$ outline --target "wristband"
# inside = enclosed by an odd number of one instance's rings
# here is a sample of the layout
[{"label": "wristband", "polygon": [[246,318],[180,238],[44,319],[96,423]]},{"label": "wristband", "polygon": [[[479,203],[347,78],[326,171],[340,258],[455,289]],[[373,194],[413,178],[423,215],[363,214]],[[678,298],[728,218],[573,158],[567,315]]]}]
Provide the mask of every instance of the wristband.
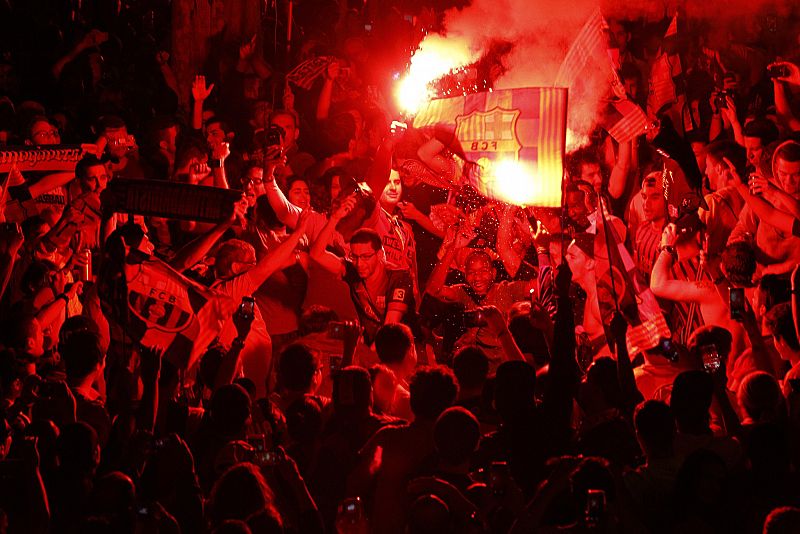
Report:
[{"label": "wristband", "polygon": [[61,299],[62,299],[68,304],[70,299],[69,298],[66,294],[67,293],[60,293],[56,298],[56,300]]},{"label": "wristband", "polygon": [[231,345],[231,349],[235,349],[240,350],[244,347],[245,341],[240,338],[238,336],[232,340]]},{"label": "wristband", "polygon": [[676,252],[674,246],[670,245],[663,245],[661,246],[660,247],[660,252],[668,252],[672,257],[676,256]]},{"label": "wristband", "polygon": [[221,159],[210,159],[209,158],[208,163],[209,168],[221,168],[223,165],[223,160]]}]

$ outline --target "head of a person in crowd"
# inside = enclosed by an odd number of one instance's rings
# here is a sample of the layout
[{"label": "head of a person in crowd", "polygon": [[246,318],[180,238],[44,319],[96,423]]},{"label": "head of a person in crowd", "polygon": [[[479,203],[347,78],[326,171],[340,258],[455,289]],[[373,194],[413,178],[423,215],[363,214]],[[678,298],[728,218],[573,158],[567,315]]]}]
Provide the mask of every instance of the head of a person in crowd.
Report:
[{"label": "head of a person in crowd", "polygon": [[374,408],[377,413],[385,414],[390,413],[395,401],[397,389],[397,379],[394,371],[384,364],[375,364],[368,368],[372,383]]},{"label": "head of a person in crowd", "polygon": [[54,122],[43,115],[37,115],[31,118],[26,129],[26,134],[25,145],[56,145],[61,143],[61,135]]},{"label": "head of a person in crowd", "polygon": [[97,433],[91,426],[83,422],[77,422],[62,426],[56,444],[60,471],[77,475],[92,476],[99,465],[101,451]]},{"label": "head of a person in crowd", "polygon": [[726,503],[728,475],[727,467],[723,459],[717,454],[707,449],[700,448],[687,456],[678,472],[674,487],[675,503],[675,510],[682,517],[692,516],[713,517],[721,512],[721,507]]},{"label": "head of a person in crowd", "polygon": [[174,168],[175,176],[175,180],[183,183],[198,184],[207,178],[211,172],[208,162],[208,155],[204,149],[194,144],[184,147],[177,153]]},{"label": "head of a person in crowd", "polygon": [[434,422],[443,411],[454,404],[458,393],[458,387],[456,379],[451,369],[445,366],[438,365],[423,367],[416,370],[409,381],[410,405],[416,421]]},{"label": "head of a person in crowd", "polygon": [[707,146],[706,153],[705,171],[711,186],[714,190],[720,190],[732,184],[733,176],[725,160],[729,160],[734,166],[741,180],[747,181],[746,167],[747,163],[747,157],[745,149],[735,142],[727,140],[719,140],[711,143]]},{"label": "head of a person in crowd", "polygon": [[400,174],[393,169],[390,173],[389,179],[384,187],[380,197],[380,201],[381,207],[391,213],[397,205],[401,198],[403,190]]},{"label": "head of a person in crowd", "polygon": [[221,475],[212,488],[208,504],[208,509],[212,526],[216,526],[226,520],[232,519],[245,520],[252,515],[264,509],[274,508],[274,494],[260,470],[255,464],[244,462],[232,466]]},{"label": "head of a person in crowd", "polygon": [[591,364],[578,389],[577,401],[583,412],[589,419],[608,413],[613,410],[621,408],[622,393],[617,376],[616,363],[611,357],[599,357]]},{"label": "head of a person in crowd", "polygon": [[247,271],[256,265],[256,256],[254,247],[247,242],[237,239],[230,239],[222,244],[216,252],[214,267],[217,278],[222,279],[226,279],[240,275]]},{"label": "head of a person in crowd", "polygon": [[768,515],[765,520],[763,528],[763,534],[793,534],[800,531],[800,508],[789,506],[783,506],[774,509]]},{"label": "head of a person in crowd", "polygon": [[284,153],[297,147],[297,142],[300,134],[299,119],[296,112],[282,109],[273,111],[269,117],[269,122],[270,126],[277,126],[283,129],[284,133],[281,140],[281,147]]},{"label": "head of a person in crowd", "polygon": [[775,347],[782,359],[787,361],[794,365],[800,362],[800,342],[797,337],[792,310],[792,305],[788,302],[784,302],[776,305],[766,313],[765,320],[765,324],[769,332],[773,337]]},{"label": "head of a person in crowd", "polygon": [[360,278],[366,280],[377,274],[384,264],[385,259],[381,237],[376,231],[370,228],[361,228],[351,235],[350,241],[350,259],[353,263]]},{"label": "head of a person in crowd", "polygon": [[567,208],[567,214],[571,222],[581,231],[588,227],[590,224],[588,217],[596,209],[597,197],[593,187],[588,182],[577,180],[569,183],[566,190],[565,197]]},{"label": "head of a person in crowd", "polygon": [[733,339],[732,335],[727,329],[714,325],[704,325],[696,329],[690,336],[687,342],[687,348],[693,357],[695,362],[702,362],[702,355],[709,350],[716,351],[722,362],[727,364],[731,351],[733,343]]},{"label": "head of a person in crowd", "polygon": [[174,160],[177,150],[177,142],[179,131],[179,125],[177,120],[171,116],[162,115],[153,119],[150,126],[150,134],[152,138],[152,142],[161,154],[167,157],[170,161]]},{"label": "head of a person in crowd", "polygon": [[338,370],[333,377],[332,400],[335,414],[339,417],[348,418],[359,418],[368,416],[372,412],[373,402],[373,389],[369,371],[361,367],[355,366],[350,366]]},{"label": "head of a person in crowd", "polygon": [[408,511],[405,530],[406,534],[426,534],[452,532],[452,516],[449,505],[440,497],[432,493],[428,493],[418,497],[412,502]]},{"label": "head of a person in crowd", "polygon": [[19,356],[28,359],[36,360],[44,355],[46,343],[43,330],[39,321],[34,315],[28,314],[24,314],[10,322],[12,332],[8,332],[13,338],[14,343],[12,347],[17,352]]},{"label": "head of a person in crowd", "polygon": [[85,192],[101,193],[106,187],[110,178],[106,166],[94,155],[88,154],[81,159],[76,166],[75,171],[75,175],[79,182],[82,191]]},{"label": "head of a person in crowd", "polygon": [[48,260],[39,260],[30,263],[23,273],[20,283],[20,288],[24,296],[29,297],[34,297],[41,291],[52,286],[54,278],[58,269],[55,264]]},{"label": "head of a person in crowd", "polygon": [[620,78],[622,82],[628,97],[634,101],[639,101],[642,94],[642,73],[636,64],[628,62],[621,64],[619,71]]},{"label": "head of a person in crowd", "polygon": [[107,149],[110,155],[114,158],[120,159],[126,156],[132,148],[126,123],[120,117],[112,115],[107,115],[99,119],[97,127],[98,134],[106,138],[107,142]]},{"label": "head of a person in crowd", "polygon": [[293,444],[299,447],[313,447],[319,437],[322,430],[323,418],[323,409],[322,402],[318,397],[311,395],[306,395],[297,399],[287,407],[285,415],[288,435]]},{"label": "head of a person in crowd", "polygon": [[334,199],[337,199],[342,189],[340,180],[346,173],[345,168],[336,166],[329,169],[321,176],[312,181],[310,188],[311,205],[318,213],[330,213],[332,209]]},{"label": "head of a person in crowd", "polygon": [[681,214],[675,221],[675,230],[677,237],[675,244],[676,249],[692,249],[700,247],[700,234],[706,228],[696,211]]},{"label": "head of a person in crowd", "polygon": [[311,205],[311,198],[308,183],[304,178],[297,176],[291,176],[287,181],[287,198],[289,202],[302,209],[308,209]]},{"label": "head of a person in crowd", "polygon": [[627,49],[627,47],[631,39],[631,33],[629,29],[627,29],[625,21],[614,19],[608,21],[610,40],[610,45],[614,48],[618,49],[623,54]]},{"label": "head of a person in crowd", "polygon": [[311,334],[327,332],[331,322],[339,320],[339,316],[336,311],[326,306],[318,304],[313,304],[304,308],[299,320],[298,330],[301,336],[306,336]]},{"label": "head of a person in crowd", "polygon": [[575,237],[567,249],[565,256],[566,261],[573,275],[573,281],[585,290],[589,290],[595,286],[594,259],[594,235],[585,233],[575,234]]},{"label": "head of a person in crowd", "polygon": [[46,235],[50,230],[51,226],[43,216],[39,215],[34,215],[27,218],[20,224],[24,236],[25,244],[37,242],[42,237]]},{"label": "head of a person in crowd", "polygon": [[277,386],[281,390],[293,393],[308,394],[314,394],[320,385],[322,376],[319,359],[314,352],[302,343],[292,343],[281,351],[277,365]]},{"label": "head of a person in crowd", "polygon": [[117,521],[126,520],[135,503],[136,495],[136,490],[133,480],[126,474],[119,471],[113,471],[98,477],[92,490],[91,505],[93,513],[106,517],[110,517]]},{"label": "head of a person in crowd", "polygon": [[638,443],[648,459],[671,458],[674,452],[674,442],[676,434],[676,426],[674,417],[670,408],[665,402],[657,400],[648,400],[637,407],[634,417],[634,424]]},{"label": "head of a person in crowd", "polygon": [[649,173],[643,180],[640,193],[642,200],[642,208],[645,222],[654,223],[660,222],[663,223],[667,218],[669,214],[663,184],[663,174],[657,171]]},{"label": "head of a person in crowd", "polygon": [[263,177],[264,171],[262,166],[257,164],[250,164],[245,170],[241,180],[241,186],[246,196],[248,203],[248,207],[256,207],[257,199],[266,194]]},{"label": "head of a person in crowd", "polygon": [[682,433],[694,435],[702,435],[710,432],[710,410],[713,392],[713,382],[710,374],[699,370],[689,370],[681,373],[674,379],[670,400],[670,407],[676,420],[677,428]]},{"label": "head of a person in crowd", "polygon": [[779,384],[775,377],[765,371],[755,371],[745,377],[739,387],[737,394],[738,402],[747,417],[745,422],[756,423],[781,422],[785,420],[787,414],[786,409],[786,401]]},{"label": "head of a person in crowd", "polygon": [[471,290],[480,296],[485,296],[494,284],[496,275],[497,274],[491,256],[486,252],[480,249],[476,249],[466,257],[464,264],[465,279]]},{"label": "head of a person in crowd", "polygon": [[220,117],[215,116],[208,120],[205,125],[205,131],[206,141],[209,149],[219,145],[225,142],[231,143],[234,139],[235,133],[227,121]]},{"label": "head of a person in crowd", "polygon": [[796,197],[800,196],[800,143],[793,141],[787,141],[778,146],[773,155],[773,176],[783,190],[787,193]]},{"label": "head of a person in crowd", "polygon": [[529,363],[521,361],[507,361],[500,364],[495,375],[495,388],[494,405],[501,420],[508,422],[513,422],[519,417],[527,418],[535,406],[536,380],[536,371]]},{"label": "head of a person in crowd", "polygon": [[269,118],[270,114],[273,110],[273,105],[269,100],[263,99],[253,101],[251,108],[249,122],[254,131],[258,131],[267,127],[269,123]]},{"label": "head of a person in crowd", "polygon": [[105,354],[102,350],[99,335],[88,331],[80,331],[72,334],[65,341],[59,345],[60,354],[64,362],[68,383],[73,386],[78,386],[86,384],[90,385],[95,382],[97,378],[101,377],[105,366]]},{"label": "head of a person in crowd", "polygon": [[721,257],[722,263],[721,265],[729,281],[736,287],[754,287],[754,279],[757,267],[755,248],[752,243],[745,241],[739,241],[727,245],[723,251]]},{"label": "head of a person in crowd", "polygon": [[216,433],[223,437],[233,439],[243,439],[245,431],[251,415],[251,401],[250,397],[244,388],[237,384],[227,384],[216,390],[212,395],[208,411],[208,417]]},{"label": "head of a person in crowd", "polygon": [[[617,486],[614,481],[614,475],[609,461],[604,458],[590,456],[582,459],[573,470],[569,477],[573,509],[582,511],[587,510],[590,490],[600,490],[604,492],[606,501],[604,513],[608,515],[613,514],[614,504],[616,500]],[[608,521],[604,516],[599,519],[600,525]]]},{"label": "head of a person in crowd", "polygon": [[400,323],[389,323],[381,326],[375,334],[375,350],[380,361],[391,369],[395,374],[398,380],[404,381],[413,373],[417,363],[417,355],[412,331],[407,325]]},{"label": "head of a person in crowd", "polygon": [[15,352],[10,349],[0,350],[0,400],[3,408],[10,407],[23,391],[23,382],[28,373],[24,370],[24,365],[20,362]]},{"label": "head of a person in crowd", "polygon": [[127,263],[131,264],[140,263],[149,256],[153,254],[155,247],[140,225],[133,223],[126,223],[115,230],[108,238],[104,250],[105,256],[110,260],[110,264],[119,265],[123,263]]},{"label": "head of a person in crowd", "polygon": [[759,167],[766,154],[765,148],[779,139],[779,131],[775,123],[767,118],[763,117],[758,117],[746,123],[743,127],[742,131],[747,160],[750,165],[755,168]]},{"label": "head of a person in crowd", "polygon": [[605,185],[605,181],[601,161],[596,152],[590,148],[581,148],[570,154],[568,159],[567,168],[569,177],[573,181],[581,180],[590,183],[595,192],[601,192]]},{"label": "head of a person in crowd", "polygon": [[453,370],[459,385],[459,399],[478,397],[482,395],[485,384],[489,374],[489,360],[486,354],[480,347],[474,346],[466,346],[457,351],[453,359]]},{"label": "head of a person in crowd", "polygon": [[768,274],[761,277],[758,283],[757,289],[753,296],[752,306],[757,316],[763,320],[771,309],[778,304],[791,301],[791,283],[786,277],[772,274]]},{"label": "head of a person in crowd", "polygon": [[438,417],[434,426],[434,444],[440,460],[440,465],[450,469],[459,469],[468,472],[473,454],[477,449],[481,436],[480,424],[475,416],[465,408],[459,407],[450,407],[443,411]]},{"label": "head of a person in crowd", "polygon": [[530,300],[524,300],[513,303],[508,313],[508,328],[515,342],[523,354],[531,356],[534,360],[534,365],[538,369],[549,361],[549,350],[544,332],[540,329],[532,327],[530,318],[531,308],[531,304]]}]

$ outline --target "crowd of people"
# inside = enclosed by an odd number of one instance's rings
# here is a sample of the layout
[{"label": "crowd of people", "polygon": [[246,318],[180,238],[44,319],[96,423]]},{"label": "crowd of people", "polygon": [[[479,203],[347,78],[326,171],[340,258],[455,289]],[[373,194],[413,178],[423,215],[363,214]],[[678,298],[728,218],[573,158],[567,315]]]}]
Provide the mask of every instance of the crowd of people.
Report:
[{"label": "crowd of people", "polygon": [[[0,393],[0,532],[423,533],[470,532],[800,532],[800,33],[800,10],[762,11],[736,25],[692,18],[682,30],[680,97],[650,114],[654,127],[631,141],[618,143],[601,128],[565,159],[564,207],[557,209],[522,207],[481,196],[469,183],[473,167],[448,131],[397,126],[389,86],[422,37],[442,24],[431,8],[299,4],[291,59],[274,56],[276,34],[213,37],[205,65],[182,96],[162,34],[170,27],[168,2],[118,4],[115,14],[89,2],[63,10],[44,2],[7,2],[0,6]],[[610,20],[610,48],[629,98],[646,109],[669,20]],[[637,294],[650,290],[670,334],[649,348],[629,343],[642,318],[621,301],[635,278]],[[137,190],[137,183],[174,183],[156,213],[114,213],[111,191]],[[220,197],[222,220],[171,215],[163,206],[180,204],[199,185],[236,194]],[[602,233],[619,235],[631,259],[607,289],[598,266],[610,247],[596,246]],[[31,150],[47,156],[75,146],[81,156],[66,171],[26,167],[7,155]],[[315,78],[295,79],[286,73],[302,64],[319,66]],[[502,57],[487,72],[502,73]]]}]

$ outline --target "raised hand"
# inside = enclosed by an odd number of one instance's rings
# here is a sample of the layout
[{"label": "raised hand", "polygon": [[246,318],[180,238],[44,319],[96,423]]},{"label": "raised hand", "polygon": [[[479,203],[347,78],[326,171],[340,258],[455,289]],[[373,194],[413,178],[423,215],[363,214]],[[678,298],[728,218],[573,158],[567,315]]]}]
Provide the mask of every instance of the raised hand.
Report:
[{"label": "raised hand", "polygon": [[195,101],[203,101],[208,98],[212,91],[214,87],[213,83],[206,87],[206,82],[205,77],[201,75],[196,75],[192,87],[192,95]]}]

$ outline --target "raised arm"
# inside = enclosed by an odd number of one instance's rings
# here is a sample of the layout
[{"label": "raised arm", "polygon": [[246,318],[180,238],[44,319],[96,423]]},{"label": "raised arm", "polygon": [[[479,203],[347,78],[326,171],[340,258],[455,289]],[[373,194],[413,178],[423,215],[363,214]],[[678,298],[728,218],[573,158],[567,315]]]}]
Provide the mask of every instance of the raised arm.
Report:
[{"label": "raised arm", "polygon": [[333,212],[328,222],[312,245],[310,251],[310,255],[321,267],[330,272],[339,276],[343,276],[345,267],[343,259],[328,251],[327,248],[332,242],[336,226],[343,218],[352,211],[356,204],[355,194],[351,194],[342,204],[337,210]]},{"label": "raised arm", "polygon": [[287,263],[301,239],[305,233],[309,212],[306,211],[301,214],[296,227],[287,239],[277,247],[264,256],[248,273],[254,286],[259,287],[275,272],[279,270]]},{"label": "raised arm", "polygon": [[328,66],[326,70],[324,81],[317,104],[316,115],[317,121],[323,121],[327,119],[329,115],[330,106],[334,83],[337,78],[338,78],[340,66],[338,61],[333,61]]},{"label": "raised arm", "polygon": [[800,129],[800,121],[793,114],[787,94],[787,84],[796,86],[800,84],[800,67],[790,62],[776,62],[769,67],[778,66],[783,67],[788,70],[789,75],[784,77],[778,77],[772,78],[774,90],[774,97],[778,119],[791,130],[795,131]]},{"label": "raised arm", "polygon": [[609,194],[615,199],[621,198],[625,191],[628,177],[630,173],[631,161],[631,141],[619,143],[617,159],[610,176],[609,183]]},{"label": "raised arm", "polygon": [[192,119],[191,127],[195,130],[201,130],[203,125],[203,106],[204,102],[209,96],[214,87],[214,84],[206,85],[205,77],[201,75],[197,75],[193,82],[191,91],[193,96]]},{"label": "raised arm", "polygon": [[654,266],[651,275],[650,288],[657,297],[680,302],[698,302],[706,300],[717,290],[709,283],[677,280],[672,279],[670,271],[674,259],[672,254],[663,247],[674,247],[677,237],[675,230],[675,225],[671,223],[665,229],[662,236],[662,249]]},{"label": "raised arm", "polygon": [[458,250],[469,241],[468,237],[458,228],[455,238],[446,246],[444,256],[434,269],[430,276],[426,287],[425,292],[438,299],[447,301],[455,299],[455,297],[452,289],[445,285],[446,278]]},{"label": "raised arm", "polygon": [[288,200],[278,186],[274,174],[278,160],[273,159],[266,163],[264,169],[264,185],[267,198],[270,205],[281,223],[289,227],[294,228],[301,213],[302,209],[288,201]]},{"label": "raised arm", "polygon": [[514,278],[522,262],[523,258],[522,254],[517,253],[513,248],[513,228],[516,221],[517,207],[506,203],[504,207],[502,216],[499,222],[499,227],[497,235],[497,251],[509,275]]}]

